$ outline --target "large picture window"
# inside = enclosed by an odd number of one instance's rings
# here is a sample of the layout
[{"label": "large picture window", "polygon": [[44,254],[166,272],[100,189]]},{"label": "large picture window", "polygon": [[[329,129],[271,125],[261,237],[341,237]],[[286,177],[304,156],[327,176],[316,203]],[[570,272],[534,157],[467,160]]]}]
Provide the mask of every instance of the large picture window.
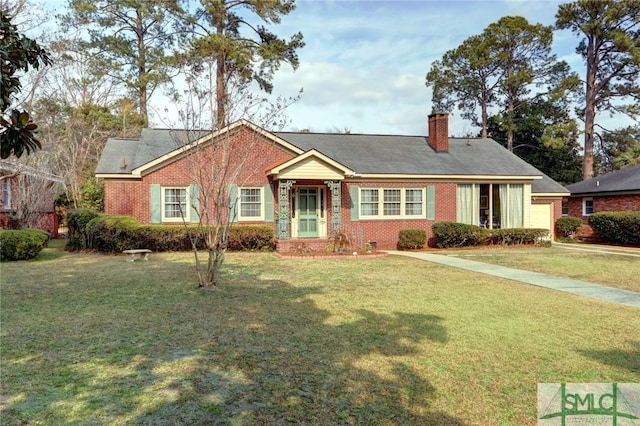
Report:
[{"label": "large picture window", "polygon": [[182,221],[183,219],[188,222],[191,219],[189,218],[190,208],[188,198],[188,193],[187,188],[181,187],[164,187],[162,193],[162,220],[167,222],[176,221]]},{"label": "large picture window", "polygon": [[249,221],[253,220],[256,221],[264,219],[263,208],[263,188],[240,188],[239,209],[239,214],[238,219],[241,221]]},{"label": "large picture window", "polygon": [[379,219],[392,218],[420,218],[424,217],[425,206],[424,202],[425,198],[425,188],[362,188],[360,191],[360,216],[363,218],[375,218]]},{"label": "large picture window", "polygon": [[458,184],[457,189],[457,219],[459,223],[471,224],[489,228],[522,228],[524,224],[525,189],[523,184]]}]

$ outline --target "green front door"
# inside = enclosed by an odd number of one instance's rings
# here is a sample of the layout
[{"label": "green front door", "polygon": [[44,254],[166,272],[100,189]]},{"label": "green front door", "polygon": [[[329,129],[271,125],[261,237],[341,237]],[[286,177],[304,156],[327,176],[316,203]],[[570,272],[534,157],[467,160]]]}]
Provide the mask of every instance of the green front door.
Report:
[{"label": "green front door", "polygon": [[317,188],[298,188],[298,237],[318,237],[318,192]]}]

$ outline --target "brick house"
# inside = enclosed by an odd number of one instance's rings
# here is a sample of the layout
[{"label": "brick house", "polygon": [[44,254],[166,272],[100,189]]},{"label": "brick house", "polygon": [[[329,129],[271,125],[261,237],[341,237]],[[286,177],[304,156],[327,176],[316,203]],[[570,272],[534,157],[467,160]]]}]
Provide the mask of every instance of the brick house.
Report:
[{"label": "brick house", "polygon": [[582,218],[584,225],[577,237],[593,237],[593,232],[588,224],[589,214],[605,211],[640,211],[640,164],[639,164],[566,186],[566,188],[571,194],[566,198],[565,213],[570,216]]},{"label": "brick house", "polygon": [[[105,213],[131,215],[143,223],[168,223],[197,222],[202,212],[199,199],[208,191],[229,190],[229,218],[241,224],[267,223],[274,228],[279,251],[287,251],[300,242],[313,249],[324,249],[329,238],[340,230],[383,249],[395,249],[401,229],[423,229],[432,237],[431,227],[435,222],[454,221],[490,227],[532,227],[553,230],[555,221],[561,215],[562,197],[569,193],[560,185],[492,140],[476,138],[449,138],[447,114],[431,114],[428,123],[429,136],[408,136],[290,132],[270,132],[242,120],[215,132],[193,132],[170,130],[144,129],[139,140],[109,139],[96,170],[96,176],[105,180]],[[195,175],[214,164],[227,164],[229,169],[240,168],[234,176],[221,178],[207,190],[202,187],[212,182],[194,179]],[[192,166],[196,151],[198,155],[198,166]]]},{"label": "brick house", "polygon": [[[23,165],[7,160],[1,160],[0,165],[0,228],[14,228],[20,226],[34,227],[48,232],[52,238],[57,238],[59,221],[56,213],[54,204],[57,188],[64,181],[61,177],[39,170],[33,167]],[[16,219],[22,215],[22,222]]]}]

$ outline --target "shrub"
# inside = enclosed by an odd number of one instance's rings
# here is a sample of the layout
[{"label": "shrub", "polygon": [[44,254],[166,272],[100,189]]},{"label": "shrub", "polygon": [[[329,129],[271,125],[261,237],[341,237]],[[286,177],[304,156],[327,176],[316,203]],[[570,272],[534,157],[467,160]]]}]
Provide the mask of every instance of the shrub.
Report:
[{"label": "shrub", "polygon": [[[127,249],[146,248],[155,251],[188,251],[192,249],[192,238],[197,239],[197,248],[201,250],[205,249],[205,230],[196,226],[168,225],[141,225],[135,218],[128,216],[108,216],[99,214],[86,223],[84,234],[74,230],[77,235],[82,235],[82,247],[103,252],[120,252]],[[230,227],[228,246],[228,250],[272,250],[274,246],[274,233],[271,227],[263,225],[239,225]],[[87,218],[91,215],[84,212],[82,218]],[[74,245],[80,245],[79,237]]]},{"label": "shrub", "polygon": [[49,236],[46,232],[35,229],[25,229],[21,230],[0,230],[0,261],[27,260],[36,257],[45,246],[46,246]]},{"label": "shrub", "polygon": [[[190,234],[193,236],[198,231],[197,227],[193,226],[184,227],[183,225],[149,225],[140,227],[135,231],[137,248],[148,248],[154,251],[188,251],[192,249]],[[199,244],[197,249],[204,249],[204,234],[198,238]]]},{"label": "shrub", "polygon": [[556,228],[562,237],[569,238],[573,239],[575,234],[580,230],[583,223],[581,218],[569,216],[565,216],[557,219],[556,224]]},{"label": "shrub", "polygon": [[506,229],[492,229],[487,231],[487,237],[486,242],[490,244],[511,245],[525,245],[538,244],[549,239],[549,231],[545,229],[525,228],[508,228]]},{"label": "shrub", "polygon": [[403,250],[420,249],[424,247],[426,240],[426,231],[419,229],[404,229],[399,232],[398,250]]},{"label": "shrub", "polygon": [[487,235],[487,230],[478,226],[452,222],[439,222],[432,225],[433,232],[437,239],[437,247],[444,248],[470,246],[475,246],[480,245],[485,242]]},{"label": "shrub", "polygon": [[123,250],[141,247],[136,240],[136,230],[140,227],[140,223],[134,218],[129,216],[111,216],[101,215],[88,222],[86,226],[87,244],[87,248],[97,250],[103,252],[118,252]]},{"label": "shrub", "polygon": [[589,224],[597,235],[603,240],[612,243],[628,245],[640,245],[640,212],[600,212],[589,215]]},{"label": "shrub", "polygon": [[433,224],[432,228],[437,240],[437,247],[444,248],[474,246],[490,244],[510,245],[529,244],[540,244],[548,241],[549,237],[549,231],[545,229],[521,228],[487,229],[472,225],[450,222],[441,222]]},{"label": "shrub", "polygon": [[76,209],[74,210],[69,210],[67,214],[68,234],[68,240],[66,245],[66,249],[72,251],[86,249],[89,247],[88,242],[88,237],[86,227],[90,221],[97,217],[102,216],[102,213],[94,210],[86,209]]},{"label": "shrub", "polygon": [[275,246],[273,229],[269,226],[265,225],[240,225],[231,227],[229,235],[228,249],[237,251],[244,250],[249,250],[253,251],[260,250],[273,250]]}]

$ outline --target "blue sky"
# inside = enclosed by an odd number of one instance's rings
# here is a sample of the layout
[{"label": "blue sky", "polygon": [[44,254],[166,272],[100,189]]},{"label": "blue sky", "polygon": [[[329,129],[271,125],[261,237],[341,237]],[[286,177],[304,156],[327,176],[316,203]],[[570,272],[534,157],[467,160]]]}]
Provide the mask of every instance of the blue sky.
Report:
[{"label": "blue sky", "polygon": [[[425,76],[434,61],[440,59],[445,52],[458,46],[467,38],[480,33],[490,24],[507,15],[523,15],[530,23],[554,24],[558,5],[565,2],[557,0],[361,0],[296,0],[297,8],[272,29],[286,38],[299,31],[303,33],[306,46],[299,51],[300,66],[294,73],[288,65],[281,66],[274,79],[273,96],[294,96],[303,88],[302,98],[286,111],[290,123],[285,130],[309,129],[318,132],[347,129],[354,133],[400,134],[418,135],[426,133],[426,118],[431,109],[431,90],[425,86]],[[559,58],[567,61],[575,72],[584,75],[584,62],[575,52],[579,39],[568,31],[555,31],[553,51]],[[455,110],[450,116],[450,134],[463,135],[479,131],[470,122],[462,119]],[[150,110],[162,111],[166,102],[158,91],[151,100]],[[151,126],[166,127],[167,119],[151,113]],[[48,6],[53,6],[59,13],[66,0],[40,0]],[[619,121],[602,116],[602,123]]]},{"label": "blue sky", "polygon": [[[479,33],[491,23],[506,15],[522,15],[532,23],[553,24],[560,1],[542,0],[517,1],[509,0],[442,1],[438,0],[392,1],[325,1],[299,0],[295,11],[284,18],[277,31],[283,35],[302,31],[307,45],[300,52],[300,67],[294,73],[286,65],[276,74],[274,93],[287,96],[295,94],[302,87],[304,91],[301,100],[288,110],[291,129],[308,129],[315,131],[349,128],[354,133],[409,134],[426,134],[426,115],[431,111],[431,90],[424,85],[425,76],[433,61],[440,59],[445,52],[456,47],[469,37]],[[560,58],[568,61],[575,71],[583,73],[583,61],[574,51],[579,40],[569,32],[555,32],[553,52]],[[454,111],[450,118],[450,129],[452,133],[460,135],[478,131]]]}]

